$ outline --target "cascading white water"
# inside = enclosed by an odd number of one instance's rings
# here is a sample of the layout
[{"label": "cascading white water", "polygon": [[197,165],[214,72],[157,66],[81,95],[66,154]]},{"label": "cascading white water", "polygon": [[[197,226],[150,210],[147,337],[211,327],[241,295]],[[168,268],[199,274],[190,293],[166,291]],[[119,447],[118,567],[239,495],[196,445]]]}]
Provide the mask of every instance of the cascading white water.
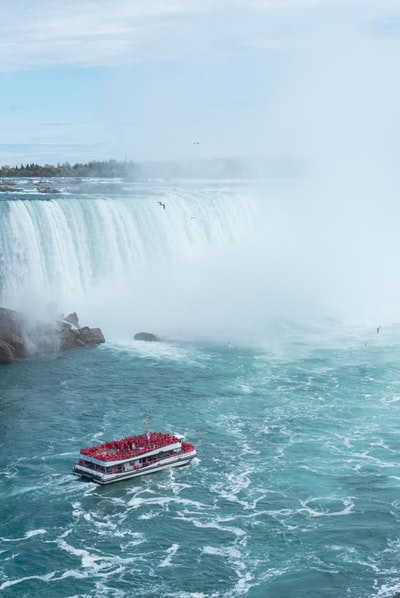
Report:
[{"label": "cascading white water", "polygon": [[222,188],[197,190],[192,188],[160,188],[157,193],[129,193],[113,197],[63,196],[46,201],[38,199],[13,199],[0,202],[1,233],[0,244],[0,305],[42,316],[50,311],[61,312],[77,311],[85,324],[108,326],[121,329],[133,320],[140,326],[168,328],[168,323],[176,325],[177,312],[183,314],[193,293],[199,298],[200,287],[211,284],[206,293],[213,293],[212,281],[207,279],[207,271],[231,248],[254,232],[254,199],[248,193],[227,191]]},{"label": "cascading white water", "polygon": [[311,194],[298,182],[280,182],[276,187],[252,182],[192,182],[127,184],[121,193],[111,195],[78,193],[71,183],[59,184],[61,192],[48,198],[24,190],[0,200],[0,305],[42,318],[77,311],[81,325],[100,326],[107,338],[131,338],[135,332],[142,330],[168,336],[202,335],[233,340],[239,336],[270,335],[268,324],[274,320],[318,320],[327,316],[374,326],[398,321],[399,286],[395,275],[397,250],[396,207],[384,214],[374,200],[352,188],[339,190],[338,194],[322,192]]}]

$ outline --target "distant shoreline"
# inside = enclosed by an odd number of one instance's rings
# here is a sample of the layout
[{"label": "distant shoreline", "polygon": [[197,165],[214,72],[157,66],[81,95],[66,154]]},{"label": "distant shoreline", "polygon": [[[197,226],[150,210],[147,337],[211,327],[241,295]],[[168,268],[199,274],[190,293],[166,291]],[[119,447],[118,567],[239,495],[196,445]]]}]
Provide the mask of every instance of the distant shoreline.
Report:
[{"label": "distant shoreline", "polygon": [[118,161],[114,160],[102,161],[92,161],[85,163],[76,163],[72,165],[68,162],[55,165],[31,163],[19,166],[0,166],[0,178],[89,178],[114,178],[131,180],[148,177],[171,178],[201,178],[206,177],[218,179],[235,178],[262,178],[266,177],[279,178],[296,178],[302,174],[304,165],[298,161],[285,156],[272,156],[268,158],[254,159],[226,158],[148,162]]},{"label": "distant shoreline", "polygon": [[77,163],[71,166],[67,161],[56,166],[47,164],[43,166],[35,163],[11,167],[6,165],[0,168],[0,177],[7,178],[45,177],[47,178],[58,177],[81,178],[88,177],[111,178],[119,178],[131,176],[135,169],[134,162],[118,162],[113,159],[108,161],[94,161],[86,163]]}]

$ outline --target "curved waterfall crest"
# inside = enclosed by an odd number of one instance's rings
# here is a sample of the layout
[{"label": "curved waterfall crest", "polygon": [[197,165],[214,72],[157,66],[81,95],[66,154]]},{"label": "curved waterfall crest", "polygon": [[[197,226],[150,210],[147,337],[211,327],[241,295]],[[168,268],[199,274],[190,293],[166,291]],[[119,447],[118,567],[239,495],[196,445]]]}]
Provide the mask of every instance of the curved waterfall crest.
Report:
[{"label": "curved waterfall crest", "polygon": [[21,301],[34,300],[64,304],[67,300],[71,304],[97,285],[114,284],[127,279],[140,284],[143,271],[156,277],[159,271],[178,270],[209,257],[213,252],[233,245],[249,233],[253,225],[253,200],[246,194],[229,190],[188,190],[159,188],[155,191],[113,196],[60,195],[48,199],[23,197],[0,200],[0,304],[20,309]]}]

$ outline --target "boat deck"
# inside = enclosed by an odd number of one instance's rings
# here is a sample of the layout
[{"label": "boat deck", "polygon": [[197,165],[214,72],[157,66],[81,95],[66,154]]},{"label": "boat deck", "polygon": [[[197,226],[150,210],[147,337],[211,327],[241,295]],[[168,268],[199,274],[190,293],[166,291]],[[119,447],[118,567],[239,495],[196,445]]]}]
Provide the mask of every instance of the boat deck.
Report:
[{"label": "boat deck", "polygon": [[91,447],[81,449],[80,454],[90,461],[106,463],[111,462],[124,461],[152,453],[156,454],[161,451],[179,449],[183,452],[190,452],[194,450],[194,446],[181,440],[181,437],[170,434],[149,431],[143,434],[132,436],[119,440],[108,442]]}]

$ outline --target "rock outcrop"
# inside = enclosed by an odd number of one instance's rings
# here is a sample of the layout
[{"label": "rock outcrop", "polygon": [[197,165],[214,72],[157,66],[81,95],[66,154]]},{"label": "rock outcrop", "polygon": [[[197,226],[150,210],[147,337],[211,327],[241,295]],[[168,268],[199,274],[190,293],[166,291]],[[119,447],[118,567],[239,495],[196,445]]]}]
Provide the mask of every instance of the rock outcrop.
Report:
[{"label": "rock outcrop", "polygon": [[[26,357],[26,349],[23,337],[23,317],[20,313],[10,310],[4,308],[0,308],[0,340],[2,343],[2,347],[0,361],[2,363],[9,363],[14,360],[15,357]],[[11,347],[13,357],[11,360],[11,356],[9,347]]]},{"label": "rock outcrop", "polygon": [[53,322],[33,321],[25,315],[5,308],[0,308],[0,363],[11,363],[18,358],[24,358],[32,356],[77,348],[97,345],[105,342],[104,336],[100,328],[79,327],[79,319],[75,312],[63,319],[58,319]]},{"label": "rock outcrop", "polygon": [[16,352],[13,346],[5,341],[0,339],[0,363],[12,363],[15,359]]},{"label": "rock outcrop", "polygon": [[60,341],[60,350],[64,351],[79,347],[91,346],[106,342],[102,332],[99,328],[91,328],[87,327],[79,328],[72,328],[64,327],[59,331]]},{"label": "rock outcrop", "polygon": [[78,316],[76,312],[73,312],[64,318],[64,321],[68,323],[70,323],[76,327],[79,328],[79,320]]},{"label": "rock outcrop", "polygon": [[155,334],[147,332],[139,332],[134,335],[134,339],[137,340],[147,341],[152,342],[156,342],[160,340]]}]

